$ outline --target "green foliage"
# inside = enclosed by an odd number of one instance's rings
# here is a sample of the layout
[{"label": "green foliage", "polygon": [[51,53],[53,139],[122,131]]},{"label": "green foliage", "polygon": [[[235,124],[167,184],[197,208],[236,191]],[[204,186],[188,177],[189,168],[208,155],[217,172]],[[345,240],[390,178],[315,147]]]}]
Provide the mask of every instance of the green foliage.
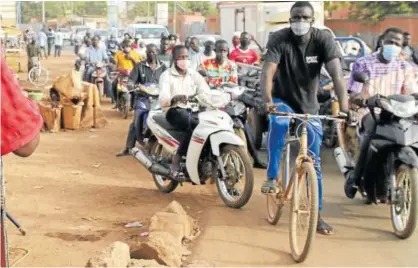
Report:
[{"label": "green foliage", "polygon": [[387,2],[381,1],[366,1],[364,2],[357,2],[353,3],[353,7],[349,16],[353,19],[360,20],[365,24],[373,24],[377,23],[385,18],[385,16],[393,14],[397,15],[398,14],[410,14],[418,12],[418,2],[388,1]]},{"label": "green foliage", "polygon": [[[78,16],[107,16],[107,3],[104,1],[87,1],[83,2],[79,1],[75,2],[65,1],[45,1],[45,15],[46,19],[53,19],[57,18],[64,17],[71,14]],[[38,1],[21,1],[22,15],[22,19],[23,23],[27,23],[31,18],[36,17],[41,19],[42,15],[42,2]]]},{"label": "green foliage", "polygon": [[339,2],[333,1],[327,1],[323,3],[325,4],[324,5],[325,9],[326,10],[330,12],[336,11],[341,8],[346,8],[350,7],[352,2],[348,1],[337,1]]}]

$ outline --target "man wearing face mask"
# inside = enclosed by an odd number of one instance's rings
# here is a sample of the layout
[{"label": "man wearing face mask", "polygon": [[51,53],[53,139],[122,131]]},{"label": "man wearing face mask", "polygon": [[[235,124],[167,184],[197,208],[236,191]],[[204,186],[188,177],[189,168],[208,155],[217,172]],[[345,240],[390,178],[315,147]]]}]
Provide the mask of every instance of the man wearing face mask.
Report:
[{"label": "man wearing face mask", "polygon": [[191,40],[191,45],[189,50],[190,66],[193,70],[198,70],[198,69],[203,61],[203,57],[201,52],[200,51],[199,42],[198,38],[194,37],[192,37]]},{"label": "man wearing face mask", "polygon": [[241,35],[240,40],[240,46],[232,51],[230,56],[230,60],[232,60],[236,62],[247,64],[249,65],[253,65],[259,62],[260,58],[256,51],[252,50],[254,49],[249,49],[249,46],[251,42],[252,38],[252,37],[249,33],[245,32],[244,31]]},{"label": "man wearing face mask", "polygon": [[202,62],[203,62],[210,59],[214,59],[216,56],[214,49],[215,51],[215,42],[211,40],[209,40],[205,42],[204,46],[204,50],[202,54]]},{"label": "man wearing face mask", "polygon": [[[114,57],[115,62],[118,70],[119,72],[124,71],[126,71],[131,72],[134,68],[135,64],[141,61],[141,57],[140,56],[135,50],[131,49],[129,41],[126,40],[122,42],[122,51],[118,51]],[[112,84],[112,91],[114,98],[115,105],[114,105],[113,109],[117,109],[116,99],[118,80],[119,79],[115,79]]]},{"label": "man wearing face mask", "polygon": [[[351,76],[347,87],[351,93],[351,103],[364,103],[365,99],[378,94],[383,96],[387,96],[395,94],[410,94],[418,92],[411,65],[403,59],[399,57],[404,43],[404,36],[402,31],[397,28],[389,28],[383,33],[381,47],[378,51],[357,60],[353,65],[352,74],[357,71],[365,72],[370,79],[370,86],[365,85],[354,81]],[[371,140],[376,130],[376,124],[367,107],[359,110],[362,126],[364,130],[364,137],[360,146],[360,153],[355,167],[351,167],[345,175],[347,179],[344,187],[345,193],[348,198],[354,198],[357,190],[356,186],[363,175],[364,169],[364,163],[366,163],[367,155]]]},{"label": "man wearing face mask", "polygon": [[241,33],[240,32],[236,32],[233,34],[232,41],[232,47],[231,52],[238,48],[239,48],[240,44],[240,37]]},{"label": "man wearing face mask", "polygon": [[111,34],[110,39],[108,42],[107,46],[107,50],[110,51],[111,55],[114,56],[120,48],[120,47],[115,35],[113,34]]},{"label": "man wearing face mask", "polygon": [[[341,55],[332,36],[329,32],[312,27],[314,20],[314,10],[310,2],[298,1],[292,7],[290,11],[290,28],[285,28],[274,33],[269,37],[261,81],[261,87],[264,92],[266,104],[269,110],[280,104],[275,110],[282,112],[313,114],[318,114],[319,108],[317,97],[319,86],[321,66],[324,64],[333,81],[335,93],[338,97],[341,111],[348,113],[348,99],[340,59]],[[276,185],[280,168],[281,154],[284,145],[285,137],[288,131],[290,119],[269,114],[268,155],[267,181],[261,187],[261,192],[267,194],[277,192]],[[318,187],[319,211],[322,211],[322,178],[320,152],[322,137],[322,125],[320,120],[312,119],[307,124],[309,151],[313,153],[314,165],[318,180]],[[317,232],[326,235],[333,234],[333,229],[318,215]]]},{"label": "man wearing face mask", "polygon": [[[146,60],[142,62],[136,64],[130,75],[130,79],[134,85],[139,85],[141,86],[150,83],[158,84],[161,74],[169,68],[158,59],[157,52],[157,47],[153,44],[149,44],[146,48]],[[143,145],[143,127],[145,118],[143,115],[143,111],[137,107],[135,109],[135,115],[133,121],[129,127],[128,134],[126,142],[126,147],[120,152],[115,156],[119,157],[129,155],[130,150],[135,147],[136,141]],[[135,100],[140,97],[142,102],[147,102],[147,97],[142,96],[140,91],[138,92],[136,98],[131,98],[131,100]]]},{"label": "man wearing face mask", "polygon": [[[209,59],[204,61],[199,69],[205,72],[207,76],[206,78],[210,88],[215,88],[219,87],[223,83],[228,83],[237,84],[238,79],[237,68],[236,64],[228,59],[229,50],[227,41],[223,40],[218,40],[215,44],[215,51],[216,55],[215,59]],[[248,150],[250,154],[254,160],[254,168],[266,168],[266,164],[261,161],[256,150],[255,144],[253,144],[253,139],[250,139],[250,127],[246,123],[244,130],[246,137],[248,146]],[[243,93],[242,97],[246,97]],[[246,103],[248,103],[246,98]]]},{"label": "man wearing face mask", "polygon": [[[173,66],[166,71],[161,76],[159,85],[160,89],[159,99],[161,106],[166,113],[166,118],[169,123],[183,131],[187,130],[187,135],[180,143],[177,153],[173,158],[171,169],[173,179],[179,179],[184,175],[179,172],[179,164],[182,156],[186,155],[188,147],[194,128],[198,125],[199,121],[197,116],[191,113],[191,109],[187,101],[188,97],[196,94],[205,95],[211,91],[205,80],[195,69],[189,68],[190,63],[189,54],[185,46],[180,45],[173,48]],[[225,93],[225,99],[232,99],[236,97]]]}]

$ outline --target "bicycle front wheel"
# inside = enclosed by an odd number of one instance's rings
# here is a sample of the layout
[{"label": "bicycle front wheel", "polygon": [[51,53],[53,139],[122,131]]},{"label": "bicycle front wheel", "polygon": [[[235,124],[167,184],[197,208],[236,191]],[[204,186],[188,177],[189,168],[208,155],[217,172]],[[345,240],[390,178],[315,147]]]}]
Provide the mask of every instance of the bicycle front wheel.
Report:
[{"label": "bicycle front wheel", "polygon": [[309,162],[304,162],[297,170],[298,177],[294,181],[290,214],[290,243],[292,256],[295,261],[299,263],[305,261],[309,253],[316,232],[318,217],[318,185],[317,176],[313,164]]},{"label": "bicycle front wheel", "polygon": [[29,81],[35,86],[43,86],[47,84],[48,83],[49,75],[47,69],[36,67],[35,67],[31,69],[28,75],[29,77]]}]

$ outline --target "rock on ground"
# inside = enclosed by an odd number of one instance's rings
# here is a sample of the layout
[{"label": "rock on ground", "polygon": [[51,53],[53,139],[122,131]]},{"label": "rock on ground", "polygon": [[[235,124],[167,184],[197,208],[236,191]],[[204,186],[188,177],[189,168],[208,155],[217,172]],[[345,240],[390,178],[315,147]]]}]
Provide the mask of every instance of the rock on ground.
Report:
[{"label": "rock on ground", "polygon": [[194,220],[190,216],[186,215],[178,214],[163,212],[157,212],[151,219],[151,223],[149,228],[149,232],[166,232],[170,234],[174,237],[177,242],[181,244],[184,238],[188,237],[193,235],[194,225]]},{"label": "rock on ground", "polygon": [[165,267],[167,266],[160,265],[157,261],[153,260],[146,260],[140,259],[142,260],[135,259],[131,259],[129,262],[127,267],[129,268],[146,267]]},{"label": "rock on ground", "polygon": [[174,266],[179,267],[182,263],[182,256],[186,251],[181,244],[178,243],[171,234],[164,232],[151,232],[149,237],[147,241],[140,244],[135,250],[134,246],[131,252],[131,258],[136,259],[141,259],[156,260],[160,264],[170,266]]},{"label": "rock on ground", "polygon": [[187,214],[183,207],[176,201],[172,201],[168,206],[161,211],[162,212],[172,213],[182,215],[187,215]]},{"label": "rock on ground", "polygon": [[113,243],[100,252],[98,255],[92,258],[87,262],[86,267],[96,267],[94,268],[103,267],[127,267],[128,263],[130,260],[130,251],[129,246],[125,243],[117,241]]}]

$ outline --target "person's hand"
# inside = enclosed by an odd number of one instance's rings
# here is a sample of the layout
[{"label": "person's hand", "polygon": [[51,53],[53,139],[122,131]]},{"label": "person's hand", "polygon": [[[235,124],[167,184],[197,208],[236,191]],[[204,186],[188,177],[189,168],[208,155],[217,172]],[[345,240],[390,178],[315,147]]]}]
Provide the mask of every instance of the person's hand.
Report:
[{"label": "person's hand", "polygon": [[340,111],[338,118],[339,117],[345,119],[347,124],[350,125],[354,125],[358,123],[359,121],[359,114],[358,112],[351,109],[347,111]]},{"label": "person's hand", "polygon": [[177,103],[187,103],[187,96],[185,95],[178,95],[174,96],[171,100],[171,104],[173,105]]}]

